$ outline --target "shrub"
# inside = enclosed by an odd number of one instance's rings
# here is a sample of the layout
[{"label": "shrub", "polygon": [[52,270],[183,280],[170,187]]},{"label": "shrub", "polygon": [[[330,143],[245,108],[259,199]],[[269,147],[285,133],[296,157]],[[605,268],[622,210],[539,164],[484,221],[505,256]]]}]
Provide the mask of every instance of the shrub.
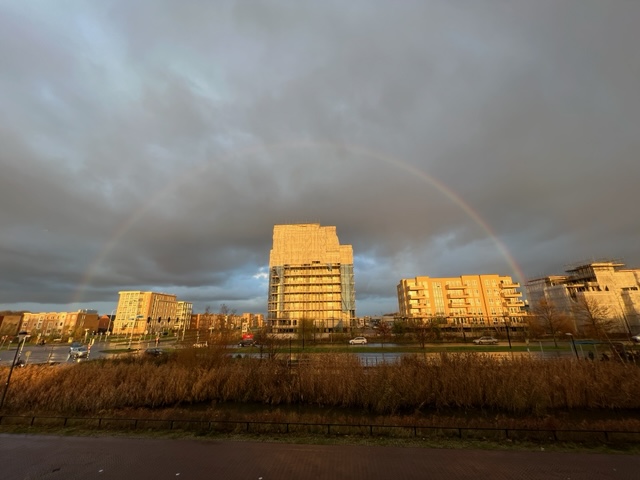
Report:
[{"label": "shrub", "polygon": [[612,362],[579,362],[569,359],[544,360],[526,357],[500,358],[478,353],[442,354],[436,357],[406,356],[396,363],[366,369],[355,356],[348,354],[313,354],[301,357],[294,367],[281,358],[233,358],[213,348],[180,352],[161,360],[143,359],[101,360],[61,366],[33,366],[15,370],[5,406],[14,411],[97,413],[101,411],[131,408],[161,408],[225,402],[258,403],[273,405],[309,405],[354,408],[376,414],[386,414],[453,409],[480,409],[498,412],[542,414],[551,409],[634,409],[640,407],[637,387],[640,383],[640,370],[635,365]]}]

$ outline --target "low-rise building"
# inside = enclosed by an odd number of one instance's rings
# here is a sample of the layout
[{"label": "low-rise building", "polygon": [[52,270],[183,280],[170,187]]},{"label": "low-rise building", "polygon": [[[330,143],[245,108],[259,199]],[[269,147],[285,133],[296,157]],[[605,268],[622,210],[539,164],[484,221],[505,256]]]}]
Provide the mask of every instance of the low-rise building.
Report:
[{"label": "low-rise building", "polygon": [[43,337],[58,336],[56,337],[67,336],[78,337],[88,333],[92,333],[98,331],[99,321],[99,317],[96,310],[81,309],[73,312],[38,312],[34,313],[28,312],[23,314],[21,329],[28,332],[32,336],[39,336]]}]

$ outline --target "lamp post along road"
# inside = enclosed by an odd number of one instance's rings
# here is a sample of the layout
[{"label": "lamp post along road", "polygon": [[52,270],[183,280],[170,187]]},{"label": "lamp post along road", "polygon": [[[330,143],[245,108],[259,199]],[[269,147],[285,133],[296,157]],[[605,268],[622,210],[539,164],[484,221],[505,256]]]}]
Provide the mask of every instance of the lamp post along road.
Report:
[{"label": "lamp post along road", "polygon": [[114,313],[116,310],[115,308],[113,311],[112,309],[110,316],[109,315],[109,320],[106,332],[107,339],[109,337],[110,333],[111,324],[114,318]]},{"label": "lamp post along road", "polygon": [[572,344],[576,357],[578,360],[580,359],[576,346],[573,334],[569,333],[567,333],[565,334],[571,338],[571,339]]},{"label": "lamp post along road", "polygon": [[16,348],[16,351],[14,355],[14,359],[11,365],[1,400],[0,401],[0,409],[2,409],[6,397],[10,382],[11,376],[17,360],[19,351],[21,350],[20,345],[21,341],[23,343],[23,347],[25,341],[28,336],[25,331],[18,334],[18,344]]},{"label": "lamp post along road", "polygon": [[512,349],[511,339],[510,336],[510,320],[506,319],[505,320],[505,324],[506,330],[509,346],[510,349]]}]

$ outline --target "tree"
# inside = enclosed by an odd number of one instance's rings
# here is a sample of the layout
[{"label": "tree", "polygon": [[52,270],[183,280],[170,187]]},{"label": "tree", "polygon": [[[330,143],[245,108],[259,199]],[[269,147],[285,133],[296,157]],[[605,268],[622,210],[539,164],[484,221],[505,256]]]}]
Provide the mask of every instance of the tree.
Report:
[{"label": "tree", "polygon": [[400,320],[395,320],[392,327],[392,332],[395,336],[399,337],[403,337],[406,332],[407,328],[406,324],[404,321]]},{"label": "tree", "polygon": [[259,349],[260,359],[262,359],[263,355],[269,360],[276,360],[279,351],[283,344],[284,340],[279,338],[278,336],[271,333],[269,329],[264,327],[253,337]]},{"label": "tree", "polygon": [[298,322],[298,327],[297,334],[302,343],[304,349],[305,342],[312,338],[313,338],[315,342],[315,323],[313,319],[305,318],[301,318]]},{"label": "tree", "polygon": [[410,328],[412,329],[414,336],[420,345],[422,349],[425,349],[426,344],[431,336],[430,328],[426,325],[422,319],[412,319],[410,322]]},{"label": "tree", "polygon": [[210,338],[216,343],[225,346],[234,342],[233,321],[235,314],[235,310],[230,310],[225,303],[220,305],[219,312],[216,314],[211,314],[209,308],[206,309],[206,313],[209,317],[209,330]]},{"label": "tree", "polygon": [[377,327],[377,333],[382,339],[382,346],[383,348],[387,337],[391,334],[391,327],[387,322],[381,321],[380,322]]},{"label": "tree", "polygon": [[616,320],[611,317],[610,309],[604,304],[596,298],[590,296],[580,295],[576,300],[573,306],[574,315],[580,320],[584,327],[587,334],[596,338],[609,340],[608,334],[616,327]]},{"label": "tree", "polygon": [[[557,335],[560,334],[572,332],[574,330],[569,317],[560,311],[552,301],[542,298],[538,303],[533,306],[532,311],[534,317],[537,322],[543,329],[543,330],[552,335],[555,347],[558,348],[557,339]],[[535,330],[535,325],[531,325]]]}]

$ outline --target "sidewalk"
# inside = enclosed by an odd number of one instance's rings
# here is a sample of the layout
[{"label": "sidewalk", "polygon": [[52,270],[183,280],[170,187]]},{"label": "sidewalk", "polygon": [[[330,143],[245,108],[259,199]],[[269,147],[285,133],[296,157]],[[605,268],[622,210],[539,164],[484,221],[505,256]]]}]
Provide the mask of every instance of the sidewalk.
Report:
[{"label": "sidewalk", "polygon": [[32,479],[144,479],[181,479],[267,480],[280,479],[349,480],[358,479],[374,480],[391,479],[519,479],[637,479],[640,471],[640,456],[605,454],[428,449],[411,447],[322,445],[304,445],[234,441],[105,437],[66,437],[19,435],[0,435],[0,477],[5,480]]}]

